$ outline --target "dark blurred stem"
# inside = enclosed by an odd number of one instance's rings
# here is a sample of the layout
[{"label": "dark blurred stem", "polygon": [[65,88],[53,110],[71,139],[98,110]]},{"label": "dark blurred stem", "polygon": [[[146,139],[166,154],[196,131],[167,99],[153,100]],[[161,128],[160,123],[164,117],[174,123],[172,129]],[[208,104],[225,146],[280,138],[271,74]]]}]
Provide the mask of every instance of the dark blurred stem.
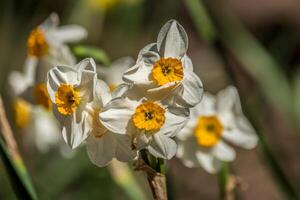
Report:
[{"label": "dark blurred stem", "polygon": [[[199,36],[213,48],[217,54],[218,54],[229,72],[228,74],[232,80],[235,82],[235,78],[231,70],[232,70],[228,61],[226,50],[223,39],[224,39],[221,35],[220,30],[217,31],[214,21],[208,13],[209,13],[203,0],[185,0],[184,2],[187,9],[197,29]],[[287,199],[297,199],[298,196],[296,192],[285,175],[274,155],[271,149],[257,126],[259,124],[255,118],[248,115],[252,124],[253,124],[260,140],[259,144],[269,165],[278,184],[286,196]],[[247,112],[246,113],[250,114],[253,112]],[[208,34],[211,37],[207,37]]]},{"label": "dark blurred stem", "polygon": [[148,182],[153,195],[154,200],[166,200],[168,199],[167,195],[166,178],[165,173],[164,175],[165,168],[165,164],[164,160],[160,160],[159,158],[156,158],[150,154],[147,150],[141,150],[140,153],[140,157],[137,164],[136,169],[136,170],[140,170],[145,172],[146,173]]}]

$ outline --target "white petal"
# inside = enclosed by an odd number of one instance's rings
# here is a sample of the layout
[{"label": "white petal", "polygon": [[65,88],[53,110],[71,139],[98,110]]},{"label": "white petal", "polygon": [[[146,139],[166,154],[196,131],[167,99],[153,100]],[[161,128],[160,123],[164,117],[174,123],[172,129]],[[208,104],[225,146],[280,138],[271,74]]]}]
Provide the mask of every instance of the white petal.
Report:
[{"label": "white petal", "polygon": [[148,147],[147,148],[149,151],[153,156],[162,158],[170,160],[176,153],[177,149],[177,145],[174,140],[162,134],[157,134],[157,133],[152,136],[152,139]]},{"label": "white petal", "polygon": [[77,111],[70,116],[64,116],[59,113],[56,106],[54,104],[53,109],[53,111],[55,116],[60,123],[61,125],[63,138],[66,143],[73,149],[77,147],[87,138],[90,133],[91,128],[89,122],[88,124],[87,116],[88,118],[88,113],[84,112],[80,112],[78,107]]},{"label": "white petal", "polygon": [[123,83],[125,84],[121,84],[117,86],[118,87],[114,89],[111,95],[112,95],[112,98],[123,97],[121,96],[125,95],[126,92],[130,89],[131,85],[129,84]]},{"label": "white petal", "polygon": [[198,148],[198,146],[193,136],[191,135],[184,140],[185,141],[177,140],[178,146],[176,157],[177,156],[182,161],[185,166],[190,168],[199,166],[199,163],[196,157],[196,152]]},{"label": "white petal", "polygon": [[132,123],[134,122],[130,123],[130,129],[134,131],[136,131],[132,134],[134,138],[134,140],[132,142],[135,149],[140,150],[147,147],[149,145],[152,138],[152,136],[148,134],[144,134],[146,133],[144,131],[140,131],[136,129],[134,124]]},{"label": "white petal", "polygon": [[243,117],[238,117],[236,120],[236,126],[234,127],[230,127],[230,129],[225,129],[222,136],[228,141],[234,144],[243,148],[250,149],[254,148],[257,144],[258,140],[258,138],[255,132],[255,131],[249,122],[246,118],[242,116]]},{"label": "white petal", "polygon": [[50,29],[55,29],[59,24],[59,18],[57,14],[58,13],[51,13],[49,17],[40,25],[42,29],[46,30],[46,31]]},{"label": "white petal", "polygon": [[64,25],[66,26],[61,26],[51,33],[52,35],[52,37],[56,38],[56,39],[61,41],[62,43],[75,42],[79,41],[87,37],[87,32],[83,27],[76,25]]},{"label": "white petal", "polygon": [[157,46],[156,43],[151,43],[147,45],[142,49],[141,49],[138,55],[137,61],[136,63],[143,61],[147,63],[152,64],[157,60],[161,57],[160,56],[157,50]]},{"label": "white petal", "polygon": [[183,56],[182,61],[183,67],[185,71],[189,71],[192,72],[193,70],[193,64],[190,58],[186,55],[184,55],[184,58]]},{"label": "white petal", "polygon": [[23,74],[17,71],[12,71],[9,75],[8,79],[9,87],[10,94],[14,95],[12,96],[15,97],[19,96],[30,86],[27,83],[26,79]]},{"label": "white petal", "polygon": [[32,120],[31,129],[30,129],[34,135],[33,141],[34,139],[35,144],[40,152],[45,153],[49,151],[51,147],[58,144],[61,140],[60,131],[58,124],[52,114],[51,114],[47,111],[41,107],[37,106],[33,109],[32,116]]},{"label": "white petal", "polygon": [[126,134],[128,125],[131,118],[137,105],[137,102],[131,101],[127,99],[121,98],[115,98],[106,105],[103,110],[100,114],[100,120],[105,127],[109,130],[115,133],[124,134]]},{"label": "white petal", "polygon": [[210,173],[215,173],[219,171],[221,166],[221,162],[218,160],[211,154],[200,151],[197,151],[196,154],[197,158],[199,162],[203,168],[205,170]]},{"label": "white petal", "polygon": [[123,75],[123,77],[122,77],[124,82],[131,83],[140,84],[140,83],[144,84],[151,83],[150,76],[152,70],[152,66],[150,67],[144,64],[144,62],[139,62],[134,66],[128,69]]},{"label": "white petal", "polygon": [[195,73],[191,72],[188,72],[184,74],[184,78],[182,82],[183,87],[183,91],[182,98],[185,102],[187,107],[192,107],[196,105],[201,101],[203,94],[203,87],[202,83],[200,79]]},{"label": "white petal", "polygon": [[92,163],[100,167],[106,166],[114,157],[116,152],[117,142],[114,136],[110,132],[106,132],[102,137],[98,138],[94,137],[93,133],[88,137],[86,142],[87,150],[88,155]]},{"label": "white petal", "polygon": [[157,47],[155,43],[151,43],[142,49],[139,53],[138,58],[136,63],[143,62],[147,65],[149,66],[153,66],[153,64],[161,58],[158,51],[157,52]]},{"label": "white petal", "polygon": [[208,93],[204,93],[203,97],[200,103],[196,105],[196,106],[190,109],[190,113],[191,113],[190,117],[193,118],[197,118],[201,116],[207,116],[216,115],[216,98],[212,95]]},{"label": "white petal", "polygon": [[114,137],[115,137],[117,142],[116,149],[116,159],[123,162],[127,162],[131,161],[137,156],[137,152],[132,150],[131,139],[128,135],[115,134]]},{"label": "white petal", "polygon": [[28,87],[34,84],[35,74],[36,69],[37,65],[37,59],[33,58],[27,58],[24,65],[24,70],[23,68],[24,73],[23,73],[16,71],[12,71],[9,75],[8,79],[9,85],[11,92],[14,96],[18,96],[22,93],[26,91]]},{"label": "white petal", "polygon": [[228,86],[228,87],[218,92],[217,97],[216,108],[219,115],[221,119],[222,123],[226,124],[230,124],[234,123],[234,119],[235,115],[239,115],[242,114],[242,111],[239,96],[236,88],[232,86]]},{"label": "white petal", "polygon": [[188,48],[188,38],[186,33],[184,29],[178,22],[174,20],[170,20],[162,27],[158,35],[157,42],[157,47],[163,58],[164,57],[169,57],[180,58],[184,56]]},{"label": "white petal", "polygon": [[[154,84],[150,85],[149,84],[150,89],[147,89],[147,97],[149,100],[156,101],[162,100],[164,102],[168,105],[173,105],[173,96],[179,93],[180,89],[180,82],[172,82],[168,83],[158,87],[155,85]],[[152,88],[153,87],[155,88]]]},{"label": "white petal", "polygon": [[61,45],[52,46],[52,44],[49,48],[49,51],[47,55],[43,56],[40,60],[40,62],[43,62],[39,65],[41,65],[44,63],[50,65],[49,69],[53,68],[54,66],[61,65],[72,66],[76,64],[76,60],[74,56],[71,52],[68,46],[59,44]]},{"label": "white petal", "polygon": [[75,69],[79,71],[84,71],[82,70],[94,72],[96,73],[96,64],[94,60],[95,59],[89,58],[85,58],[87,59],[84,59],[78,63],[78,64],[74,66]]},{"label": "white petal", "polygon": [[189,111],[188,109],[172,107],[169,107],[167,111],[166,113],[165,111],[165,122],[161,129],[155,134],[162,134],[169,137],[174,137],[185,125],[188,120],[189,115]]},{"label": "white petal", "polygon": [[106,83],[103,81],[99,79],[96,82],[95,91],[94,93],[95,101],[101,108],[105,105],[110,101],[112,97],[111,96],[110,90]]},{"label": "white petal", "polygon": [[236,156],[236,154],[233,148],[228,145],[224,142],[222,141],[220,141],[213,147],[212,152],[217,159],[224,161],[229,162],[234,160]]},{"label": "white petal", "polygon": [[47,75],[48,71],[52,69],[56,66],[73,66],[75,63],[75,59],[73,55],[71,53],[68,47],[63,45],[58,45],[60,46],[54,46],[56,47],[51,46],[47,55],[44,56],[38,60],[35,75],[35,82],[38,83],[42,83],[46,82]]},{"label": "white petal", "polygon": [[190,118],[184,127],[176,136],[177,139],[178,137],[178,139],[183,141],[186,140],[192,136],[197,123],[197,119],[195,118]]}]

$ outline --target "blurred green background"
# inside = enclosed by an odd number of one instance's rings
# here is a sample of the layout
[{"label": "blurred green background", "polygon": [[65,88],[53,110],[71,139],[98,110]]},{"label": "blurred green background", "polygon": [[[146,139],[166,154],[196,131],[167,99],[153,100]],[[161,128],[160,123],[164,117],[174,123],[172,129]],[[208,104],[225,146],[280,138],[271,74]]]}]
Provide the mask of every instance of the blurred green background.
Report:
[{"label": "blurred green background", "polygon": [[[174,18],[184,26],[189,36],[189,55],[193,61],[195,70],[203,82],[205,90],[214,93],[230,84],[236,85],[240,93],[244,110],[257,130],[260,138],[260,144],[255,150],[249,151],[238,149],[238,156],[231,166],[232,173],[239,177],[239,184],[236,190],[236,198],[241,199],[275,200],[280,199],[299,199],[300,183],[300,130],[300,68],[300,0],[209,0],[203,1],[191,0],[48,0],[0,0],[0,92],[4,100],[9,119],[13,118],[7,86],[7,75],[13,70],[21,70],[26,56],[26,39],[31,30],[40,23],[52,12],[57,12],[61,19],[61,24],[80,24],[88,30],[88,38],[80,43],[100,47],[113,60],[123,56],[132,56],[135,60],[139,50],[147,44],[154,41],[161,26],[168,20]],[[112,178],[107,168],[97,168],[90,163],[84,148],[79,149],[75,156],[69,159],[63,158],[57,150],[42,154],[27,146],[23,134],[14,127],[14,132],[25,164],[32,178],[33,184],[40,199],[130,199],[127,193]],[[168,187],[170,199],[218,199],[217,176],[209,175],[201,169],[187,169],[174,157],[168,164]],[[3,164],[0,161],[0,199],[16,199]],[[134,172],[137,181],[145,191],[146,197],[152,199],[142,174]]]}]

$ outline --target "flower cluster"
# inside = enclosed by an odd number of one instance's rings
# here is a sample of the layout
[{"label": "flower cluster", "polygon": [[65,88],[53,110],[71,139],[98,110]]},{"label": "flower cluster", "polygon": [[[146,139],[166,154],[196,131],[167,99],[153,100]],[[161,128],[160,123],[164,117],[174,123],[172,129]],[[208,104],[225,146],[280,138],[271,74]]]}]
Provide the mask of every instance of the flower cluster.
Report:
[{"label": "flower cluster", "polygon": [[[160,32],[156,43],[151,43],[141,50],[136,61],[131,68],[124,65],[123,84],[119,78],[110,83],[110,87],[103,81],[98,78],[96,63],[92,59],[88,58],[73,66],[58,65],[48,72],[47,83],[47,88],[53,107],[53,113],[60,123],[64,140],[72,148],[76,148],[85,140],[89,157],[93,163],[99,166],[104,166],[114,158],[121,161],[130,161],[136,157],[139,150],[146,149],[154,156],[166,159],[170,159],[176,154],[177,146],[173,138],[185,125],[189,116],[189,109],[200,102],[203,92],[201,80],[194,74],[191,60],[186,54],[188,43],[186,32],[178,22],[171,20],[164,25]],[[111,71],[116,70],[111,67]]]},{"label": "flower cluster", "polygon": [[[56,14],[52,14],[46,21],[32,31],[28,39],[28,45],[27,57],[24,68],[25,73],[13,72],[8,79],[14,95],[16,115],[16,123],[23,126],[29,123],[31,110],[39,104],[39,114],[42,106],[44,112],[48,112],[49,123],[46,127],[59,129],[51,118],[55,117],[59,123],[64,141],[73,149],[85,143],[90,160],[97,166],[105,166],[113,159],[126,162],[136,159],[139,151],[144,149],[157,158],[170,159],[176,154],[187,167],[201,166],[209,172],[214,173],[220,169],[221,161],[232,161],[235,157],[235,151],[226,143],[229,142],[248,149],[255,147],[257,142],[255,132],[242,112],[239,97],[237,91],[234,87],[229,87],[214,96],[203,92],[202,82],[193,71],[193,64],[187,54],[188,46],[188,37],[183,27],[176,20],[170,20],[161,28],[156,42],[148,44],[140,50],[136,61],[128,57],[122,58],[112,63],[110,67],[102,67],[96,64],[92,58],[87,58],[76,64],[74,57],[65,43],[80,40],[86,36],[86,32],[83,28],[73,25],[58,27],[58,18]],[[39,117],[34,124],[40,129],[44,128],[40,124],[44,124]],[[38,140],[48,139],[42,136]],[[180,144],[178,148],[174,138]],[[44,129],[39,131],[45,135]]]}]

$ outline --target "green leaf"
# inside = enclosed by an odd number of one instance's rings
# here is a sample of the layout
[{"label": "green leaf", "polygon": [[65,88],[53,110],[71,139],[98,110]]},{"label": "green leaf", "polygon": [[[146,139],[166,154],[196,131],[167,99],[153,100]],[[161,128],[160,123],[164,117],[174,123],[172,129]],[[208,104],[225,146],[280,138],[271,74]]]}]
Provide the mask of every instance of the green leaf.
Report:
[{"label": "green leaf", "polygon": [[6,149],[6,145],[5,145],[3,140],[0,137],[0,154],[2,158],[3,162],[10,177],[10,180],[13,187],[16,193],[16,196],[20,199],[30,199],[34,200],[38,199],[32,184],[31,181],[30,177],[22,160],[20,156],[21,155],[16,155],[14,158],[10,157],[10,156]]},{"label": "green leaf", "polygon": [[111,62],[110,61],[109,57],[107,55],[104,50],[97,47],[81,45],[77,45],[79,46],[74,46],[72,49],[72,51],[76,57],[83,58],[90,57],[94,59],[96,61],[101,63],[106,66],[109,66]]}]

